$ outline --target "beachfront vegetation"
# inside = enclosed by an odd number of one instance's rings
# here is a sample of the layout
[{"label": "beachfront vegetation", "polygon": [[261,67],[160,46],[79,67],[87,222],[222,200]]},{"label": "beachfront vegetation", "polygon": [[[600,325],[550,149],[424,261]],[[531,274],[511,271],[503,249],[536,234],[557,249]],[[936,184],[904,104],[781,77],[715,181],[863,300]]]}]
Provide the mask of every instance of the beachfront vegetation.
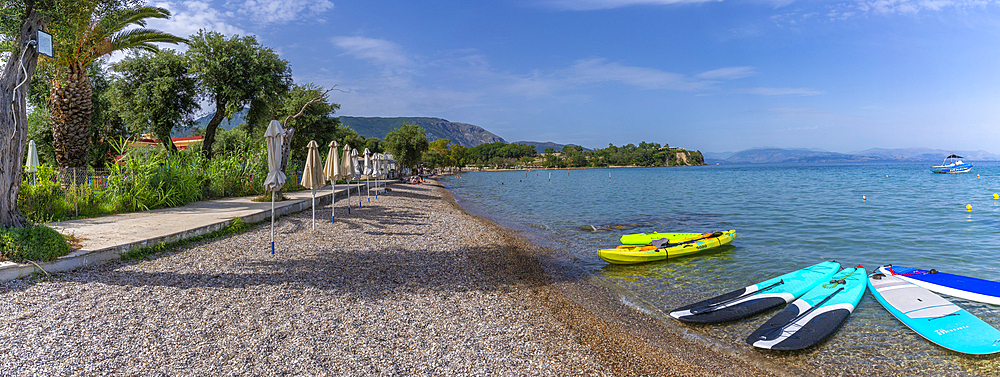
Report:
[{"label": "beachfront vegetation", "polygon": [[[201,200],[233,196],[264,195],[262,184],[267,172],[266,151],[262,144],[253,149],[239,148],[235,151],[206,161],[197,150],[170,152],[161,146],[153,147],[130,147],[124,141],[115,143],[122,156],[118,163],[109,165],[109,171],[88,171],[84,180],[75,185],[63,186],[57,172],[52,166],[42,165],[33,178],[21,182],[18,205],[24,215],[32,222],[45,222],[177,206]],[[287,191],[302,189],[297,178],[302,166],[296,162],[285,172],[289,178],[285,186]]]},{"label": "beachfront vegetation", "polygon": [[53,33],[53,58],[41,67],[51,72],[49,109],[54,138],[53,143],[57,164],[62,168],[86,168],[88,164],[91,138],[92,88],[87,67],[102,57],[117,51],[158,51],[153,42],[168,43],[185,42],[183,38],[143,27],[150,18],[169,18],[169,12],[162,8],[141,6],[127,1],[76,0],[72,1],[55,1],[63,11],[62,17],[50,19],[49,28]]},{"label": "beachfront vegetation", "polygon": [[175,126],[182,127],[192,124],[194,112],[200,107],[195,99],[196,91],[196,84],[194,76],[190,74],[184,57],[172,50],[162,50],[155,53],[138,54],[113,65],[111,69],[121,76],[111,84],[111,89],[106,97],[110,100],[111,110],[120,117],[132,130],[134,134],[151,133],[169,150],[176,151],[176,147],[171,141],[171,135]]},{"label": "beachfront vegetation", "polygon": [[543,154],[535,154],[535,147],[531,145],[511,144],[497,142],[469,148],[463,159],[455,160],[445,160],[432,152],[425,153],[425,162],[437,167],[460,167],[470,165],[478,167],[508,168],[523,167],[539,167],[554,168],[577,167],[634,166],[667,166],[700,165],[704,164],[704,158],[699,151],[689,151],[653,143],[642,142],[637,145],[629,144],[619,147],[609,143],[608,148],[589,150],[579,146],[567,145],[557,152],[551,147],[545,148]]},{"label": "beachfront vegetation", "polygon": [[533,156],[537,153],[535,147],[530,145],[514,144],[508,144],[501,142],[482,144],[475,147],[469,148],[465,155],[464,164],[478,166],[513,166],[518,159],[527,156]]},{"label": "beachfront vegetation", "polygon": [[8,260],[16,262],[37,261],[52,261],[69,253],[69,246],[64,237],[52,228],[42,225],[36,225],[20,228],[0,228],[0,260]]},{"label": "beachfront vegetation", "polygon": [[187,54],[191,71],[196,76],[201,94],[215,105],[215,114],[205,129],[202,152],[206,158],[212,158],[217,129],[223,119],[231,117],[238,111],[249,105],[248,124],[252,126],[265,123],[272,115],[268,110],[273,108],[290,89],[292,84],[291,69],[288,61],[280,58],[273,50],[258,43],[255,36],[234,37],[227,39],[219,32],[201,30],[190,38]]},{"label": "beachfront vegetation", "polygon": [[422,162],[427,165],[433,167],[460,167],[465,166],[464,160],[468,149],[464,145],[454,144],[449,145],[451,139],[438,139],[428,143],[428,150],[423,153]]},{"label": "beachfront vegetation", "polygon": [[411,168],[415,168],[420,161],[423,154],[428,148],[429,144],[424,131],[420,126],[409,124],[403,124],[402,126],[388,133],[383,143],[386,150],[393,155],[399,163],[401,167]]}]

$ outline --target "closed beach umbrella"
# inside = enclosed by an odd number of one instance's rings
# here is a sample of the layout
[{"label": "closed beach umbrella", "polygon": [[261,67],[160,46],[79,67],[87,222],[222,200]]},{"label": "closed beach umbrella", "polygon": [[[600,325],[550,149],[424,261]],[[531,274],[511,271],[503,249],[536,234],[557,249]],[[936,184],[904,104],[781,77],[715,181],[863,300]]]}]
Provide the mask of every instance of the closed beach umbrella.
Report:
[{"label": "closed beach umbrella", "polygon": [[380,175],[379,158],[378,159],[379,154],[375,153],[372,157],[372,174],[376,180],[375,184],[376,188],[375,192],[377,200],[379,191],[378,190],[379,184],[378,180]]},{"label": "closed beach umbrella", "polygon": [[35,143],[32,139],[28,144],[27,158],[26,162],[27,172],[37,172],[38,167],[40,166],[38,157],[37,148]]},{"label": "closed beach umbrella", "polygon": [[[387,167],[387,163],[385,155],[380,153],[378,156],[379,178],[381,180],[385,180],[386,178]],[[382,182],[382,187],[384,188],[386,182]],[[384,194],[384,189],[382,189],[382,190]]]},{"label": "closed beach umbrella", "polygon": [[32,139],[28,144],[27,159],[26,163],[27,171],[32,173],[32,184],[36,183],[35,182],[35,174],[40,166],[38,158],[37,148],[35,143]]},{"label": "closed beach umbrella", "polygon": [[301,181],[301,186],[312,189],[313,230],[315,230],[315,195],[316,189],[322,185],[325,181],[323,167],[318,150],[318,144],[315,140],[311,140],[307,146],[308,148],[307,157]]},{"label": "closed beach umbrella", "polygon": [[324,168],[324,174],[327,179],[331,181],[331,206],[332,210],[331,218],[331,222],[335,222],[335,212],[333,208],[335,204],[335,186],[336,182],[341,176],[341,165],[339,161],[339,144],[335,141],[330,141],[328,154]]},{"label": "closed beach umbrella", "polygon": [[284,135],[284,131],[278,121],[272,119],[265,133],[266,144],[268,153],[268,165],[269,171],[263,185],[266,191],[272,191],[272,211],[271,234],[271,253],[274,254],[274,208],[275,192],[280,190],[285,182],[286,178],[284,174],[280,170],[281,151]]},{"label": "closed beach umbrella", "polygon": [[352,177],[351,158],[350,153],[351,149],[349,145],[345,144],[343,148],[343,153],[341,161],[341,176],[347,180],[348,206],[348,214],[350,214],[351,208],[350,196],[351,188],[350,181]]},{"label": "closed beach umbrella", "polygon": [[371,167],[371,157],[369,149],[365,148],[363,152],[364,162],[364,173],[363,173],[366,177],[366,188],[368,199],[369,203],[371,198],[370,195],[370,189]]},{"label": "closed beach umbrella", "polygon": [[[358,156],[359,155],[357,149],[351,149],[351,170],[353,175],[359,180],[360,178],[361,172],[359,171],[360,167]],[[361,202],[359,199],[359,208],[361,204]],[[360,186],[360,183],[357,184]]]}]

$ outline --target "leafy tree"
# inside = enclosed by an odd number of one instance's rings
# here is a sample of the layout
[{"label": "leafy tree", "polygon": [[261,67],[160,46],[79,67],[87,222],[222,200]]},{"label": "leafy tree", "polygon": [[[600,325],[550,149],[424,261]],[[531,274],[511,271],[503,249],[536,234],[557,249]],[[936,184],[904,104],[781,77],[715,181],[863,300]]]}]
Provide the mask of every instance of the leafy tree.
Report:
[{"label": "leafy tree", "polygon": [[[362,145],[355,131],[342,124],[333,114],[340,108],[339,104],[329,102],[322,87],[311,83],[304,85],[294,85],[278,104],[275,119],[282,119],[289,117],[288,124],[283,124],[284,127],[294,127],[296,136],[292,138],[290,146],[290,158],[294,160],[305,160],[307,151],[307,145],[310,140],[315,140],[323,147],[327,146],[331,140],[336,140],[341,146],[346,142],[355,142],[352,147]],[[290,118],[298,113],[302,112],[298,117]],[[263,127],[253,127],[262,131]]]},{"label": "leafy tree", "polygon": [[121,2],[104,2],[97,0],[55,1],[63,7],[64,15],[53,22],[53,45],[54,57],[51,68],[50,111],[53,130],[53,141],[57,162],[61,168],[82,168],[87,166],[91,132],[92,99],[93,89],[87,73],[87,66],[112,52],[137,50],[154,51],[159,50],[153,43],[174,43],[187,42],[182,38],[144,27],[148,18],[169,18],[170,13],[166,9],[146,6],[137,7]]},{"label": "leafy tree", "polygon": [[468,148],[462,145],[458,144],[454,144],[450,146],[450,151],[449,155],[453,162],[453,166],[460,168],[465,167],[465,157],[467,153]]},{"label": "leafy tree", "polygon": [[383,153],[384,149],[383,142],[377,138],[371,137],[373,138],[368,138],[364,139],[364,148],[367,148],[372,154],[377,153]]},{"label": "leafy tree", "polygon": [[112,99],[110,94],[111,82],[110,74],[102,66],[99,61],[87,66],[92,85],[93,97],[91,123],[92,134],[89,155],[90,166],[96,169],[105,169],[108,163],[113,162],[117,153],[113,146],[113,142],[133,135],[117,111],[112,111]]},{"label": "leafy tree", "polygon": [[545,147],[543,153],[548,154],[556,153],[555,152],[553,147],[552,147]]},{"label": "leafy tree", "polygon": [[23,165],[26,146],[27,124],[26,82],[33,76],[38,63],[38,51],[27,43],[35,38],[37,31],[44,28],[43,18],[48,19],[55,15],[54,7],[49,4],[38,4],[31,0],[25,0],[21,2],[14,1],[6,2],[1,9],[0,25],[3,31],[3,48],[10,54],[0,77],[0,104],[0,132],[0,150],[6,151],[0,154],[0,201],[0,228],[21,228],[33,225],[17,210],[18,195],[24,172]]},{"label": "leafy tree", "polygon": [[387,134],[384,142],[386,150],[393,154],[397,161],[399,161],[401,167],[415,168],[420,161],[423,152],[427,150],[429,145],[424,131],[421,127],[411,124],[403,124],[402,126],[391,131]]},{"label": "leafy tree", "polygon": [[126,58],[111,68],[122,76],[113,82],[110,95],[114,112],[120,115],[136,133],[152,132],[168,150],[177,151],[176,147],[171,140],[171,134],[175,125],[191,125],[193,121],[193,114],[199,107],[196,99],[196,82],[193,76],[188,73],[187,65],[183,56],[171,50],[162,50],[158,52],[142,54]]},{"label": "leafy tree", "polygon": [[290,64],[278,56],[272,49],[263,46],[252,36],[226,38],[219,32],[201,30],[192,36],[187,53],[191,66],[191,70],[197,77],[201,94],[215,105],[215,114],[206,126],[202,152],[210,159],[217,129],[223,119],[230,118],[242,108],[249,106],[252,120],[248,122],[252,127],[256,125],[269,103],[278,102],[289,91],[292,82]]}]

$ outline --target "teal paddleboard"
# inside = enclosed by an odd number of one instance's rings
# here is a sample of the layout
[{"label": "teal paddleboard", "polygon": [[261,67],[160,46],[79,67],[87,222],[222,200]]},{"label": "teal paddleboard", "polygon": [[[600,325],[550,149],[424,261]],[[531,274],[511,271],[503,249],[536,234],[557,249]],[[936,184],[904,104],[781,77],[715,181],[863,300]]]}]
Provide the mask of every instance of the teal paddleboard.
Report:
[{"label": "teal paddleboard", "polygon": [[718,296],[672,310],[668,315],[683,321],[701,323],[717,323],[746,318],[789,303],[821,283],[827,282],[841,267],[839,263],[832,261],[826,261]]},{"label": "teal paddleboard", "polygon": [[887,310],[908,327],[930,341],[940,346],[957,352],[969,354],[990,354],[1000,352],[1000,331],[970,313],[932,292],[895,276],[876,272],[868,276],[868,282],[873,295]]},{"label": "teal paddleboard", "polygon": [[854,268],[847,268],[834,275],[828,282],[824,282],[808,291],[760,327],[746,339],[747,343],[759,348],[778,350],[798,350],[813,346],[833,335],[850,316],[867,289],[866,270],[861,266]]}]

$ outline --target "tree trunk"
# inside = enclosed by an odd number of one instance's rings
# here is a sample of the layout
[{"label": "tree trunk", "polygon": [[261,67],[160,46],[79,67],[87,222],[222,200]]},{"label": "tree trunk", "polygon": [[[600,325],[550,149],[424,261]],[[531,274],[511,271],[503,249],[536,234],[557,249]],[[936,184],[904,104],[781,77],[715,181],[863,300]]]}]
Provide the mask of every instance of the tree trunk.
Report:
[{"label": "tree trunk", "polygon": [[53,132],[53,144],[56,156],[56,161],[62,171],[70,170],[87,172],[91,132],[92,94],[91,83],[84,66],[75,64],[68,67],[68,73],[63,77],[52,81],[50,104],[51,117]]},{"label": "tree trunk", "polygon": [[25,95],[27,88],[27,82],[33,74],[37,64],[38,55],[36,47],[26,47],[26,42],[34,40],[37,32],[43,26],[40,15],[36,10],[30,10],[15,42],[13,50],[0,78],[0,140],[0,191],[0,226],[7,228],[18,228],[33,225],[20,212],[17,206],[17,199],[24,172],[23,166],[27,134],[27,109]]},{"label": "tree trunk", "polygon": [[226,100],[223,96],[217,95],[215,99],[216,111],[213,117],[206,126],[205,134],[202,146],[202,154],[207,159],[211,159],[213,155],[212,147],[215,141],[216,130],[226,116],[225,111],[227,105]]}]

